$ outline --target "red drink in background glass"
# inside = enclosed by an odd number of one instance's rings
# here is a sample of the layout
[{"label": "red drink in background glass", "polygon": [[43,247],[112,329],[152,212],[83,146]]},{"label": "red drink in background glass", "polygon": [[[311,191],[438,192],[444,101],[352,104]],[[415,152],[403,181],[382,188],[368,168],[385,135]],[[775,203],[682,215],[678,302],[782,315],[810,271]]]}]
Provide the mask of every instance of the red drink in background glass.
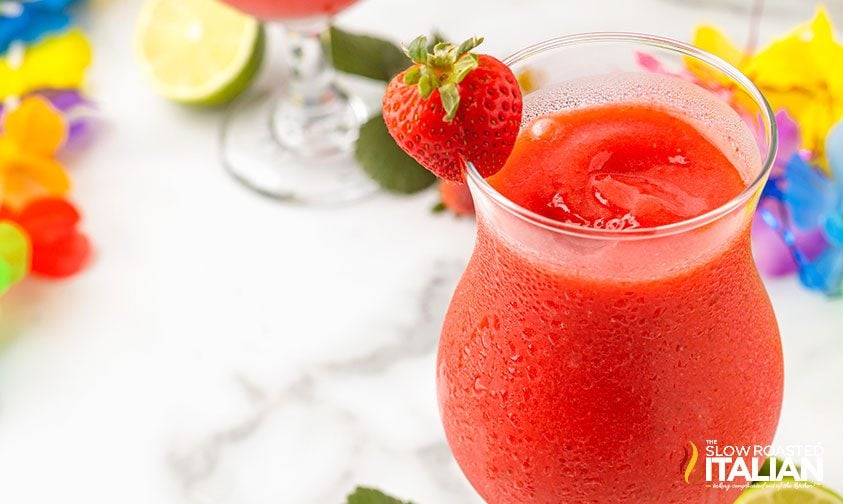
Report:
[{"label": "red drink in background glass", "polygon": [[[704,443],[766,445],[772,441],[780,412],[783,381],[781,348],[775,315],[751,257],[749,234],[754,205],[772,160],[759,150],[758,143],[774,147],[774,128],[768,106],[748,81],[736,80],[733,103],[679,78],[619,71],[650,38],[605,34],[593,45],[577,37],[548,42],[511,59],[514,70],[529,70],[547,82],[525,98],[525,124],[507,167],[486,182],[470,167],[468,176],[478,215],[477,246],[448,310],[439,349],[437,377],[440,407],[447,438],[460,467],[483,498],[493,504],[585,502],[678,503],[732,502],[741,491],[713,489],[705,480]],[[659,40],[652,49],[681,62],[682,54],[697,57],[697,50]],[[689,469],[692,442],[699,450],[699,461]],[[589,76],[588,65],[601,66],[596,75]]]},{"label": "red drink in background glass", "polygon": [[225,2],[242,11],[265,20],[288,20],[303,19],[324,16],[332,16],[356,2],[356,0],[224,0]]}]

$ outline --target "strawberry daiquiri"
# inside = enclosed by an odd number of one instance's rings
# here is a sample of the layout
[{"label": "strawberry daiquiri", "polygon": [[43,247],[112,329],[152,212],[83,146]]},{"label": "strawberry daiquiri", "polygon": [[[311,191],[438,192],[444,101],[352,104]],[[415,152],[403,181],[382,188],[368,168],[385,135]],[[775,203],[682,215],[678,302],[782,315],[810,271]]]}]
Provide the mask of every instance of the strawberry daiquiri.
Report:
[{"label": "strawberry daiquiri", "polygon": [[[757,199],[768,175],[776,145],[772,112],[760,92],[736,70],[694,48],[670,40],[641,35],[604,33],[563,37],[528,48],[505,61],[511,69],[539,86],[511,102],[508,73],[476,80],[457,69],[469,66],[461,50],[415,59],[416,65],[390,84],[384,104],[385,119],[396,142],[432,172],[457,182],[465,176],[474,201],[478,227],[475,251],[454,294],[443,328],[437,361],[437,390],[444,430],[456,461],[479,494],[490,504],[629,503],[732,503],[740,492],[739,480],[724,490],[706,475],[705,445],[768,445],[773,439],[781,407],[783,376],[781,348],[775,316],[750,254],[750,226]],[[636,63],[642,50],[665,61],[670,74],[643,73]],[[520,132],[512,139],[505,126],[517,116]],[[679,77],[691,61],[699,80]],[[709,91],[704,83],[716,83],[717,92]],[[483,68],[484,55],[471,58]],[[494,113],[470,117],[478,110]]]},{"label": "strawberry daiquiri", "polygon": [[318,1],[312,0],[223,0],[227,3],[242,11],[262,19],[275,21],[280,20],[306,19],[321,16],[333,16],[358,0],[322,0]]},{"label": "strawberry daiquiri", "polygon": [[551,114],[534,119],[522,132],[505,167],[488,181],[496,190],[523,207],[558,221],[590,227],[630,228],[660,226],[691,218],[723,205],[740,193],[745,185],[740,174],[723,153],[700,132],[681,118],[653,106],[630,104],[613,104]]},{"label": "strawberry daiquiri", "polygon": [[[748,228],[739,230],[706,258],[684,264],[684,246],[670,252],[671,243],[631,246],[620,257],[628,263],[653,264],[651,256],[663,248],[661,261],[678,265],[639,276],[613,266],[614,253],[603,243],[583,244],[579,254],[594,256],[596,274],[554,259],[554,248],[572,248],[561,239],[541,246],[550,259],[523,250],[480,212],[477,250],[455,294],[444,328],[439,356],[439,390],[444,424],[452,449],[466,475],[489,502],[719,502],[731,502],[735,493],[720,491],[707,501],[703,484],[686,484],[683,479],[689,441],[703,447],[707,438],[736,443],[767,444],[773,439],[781,398],[782,370],[776,322],[750,256]],[[724,154],[694,127],[666,111],[644,105],[607,105],[539,117],[525,127],[505,168],[488,180],[493,188],[520,206],[559,221],[597,228],[624,229],[664,225],[695,217],[731,201],[746,185]],[[763,390],[747,384],[763,380]]]}]

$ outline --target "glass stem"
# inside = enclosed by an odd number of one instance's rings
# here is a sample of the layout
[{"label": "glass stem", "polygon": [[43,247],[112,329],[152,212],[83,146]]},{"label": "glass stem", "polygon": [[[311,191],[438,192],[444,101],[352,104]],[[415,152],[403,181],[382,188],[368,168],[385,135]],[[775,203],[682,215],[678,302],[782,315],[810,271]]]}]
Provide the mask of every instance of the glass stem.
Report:
[{"label": "glass stem", "polygon": [[329,39],[329,17],[286,23],[288,51],[289,81],[276,104],[271,120],[275,140],[300,157],[326,157],[332,155],[346,155],[356,138],[361,120],[359,112],[350,98],[334,84],[335,73],[332,65]]},{"label": "glass stem", "polygon": [[288,36],[288,62],[290,69],[289,95],[288,99],[302,107],[319,107],[336,98],[336,91],[333,85],[334,73],[332,66],[329,37],[330,20],[326,16],[309,20],[284,23]]}]

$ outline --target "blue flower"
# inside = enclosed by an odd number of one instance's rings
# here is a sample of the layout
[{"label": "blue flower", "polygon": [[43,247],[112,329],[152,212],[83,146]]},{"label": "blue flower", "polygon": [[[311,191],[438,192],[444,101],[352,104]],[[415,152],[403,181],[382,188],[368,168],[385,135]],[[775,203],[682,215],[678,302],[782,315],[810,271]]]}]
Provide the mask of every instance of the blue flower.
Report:
[{"label": "blue flower", "polygon": [[[791,225],[793,220],[789,207],[784,204],[786,189],[786,174],[789,166],[798,165],[794,170],[799,171],[802,167],[810,179],[814,174],[814,170],[803,163],[809,156],[799,148],[802,143],[802,137],[799,125],[783,110],[779,110],[775,117],[779,133],[779,139],[775,165],[768,182],[764,188],[752,228],[753,252],[758,268],[763,274],[774,277],[789,275],[798,271],[806,262],[816,259],[827,247],[827,242],[821,230],[817,227],[807,230],[803,230]],[[815,203],[814,194],[809,192],[805,200],[810,204]],[[822,186],[826,181],[818,180],[816,185]]]},{"label": "blue flower", "polygon": [[837,189],[826,175],[812,165],[799,154],[794,154],[787,163],[784,176],[785,188],[782,192],[782,200],[790,207],[793,220],[797,227],[803,230],[810,230],[822,226],[825,218],[835,209],[839,197]]},{"label": "blue flower", "polygon": [[63,30],[71,23],[68,8],[78,0],[20,0],[16,1],[0,0],[0,55],[5,54],[13,43],[20,42],[28,44],[40,40],[43,36]]},{"label": "blue flower", "polygon": [[831,296],[843,296],[843,121],[832,129],[826,141],[826,152],[832,174],[831,180],[807,163],[791,160],[786,174],[787,188],[784,200],[790,206],[794,222],[801,228],[820,228],[830,245],[816,260],[805,262],[800,272],[801,281],[808,287]]},{"label": "blue flower", "polygon": [[800,279],[805,286],[809,288],[823,293],[829,296],[838,296],[843,295],[843,247],[839,246],[831,246],[815,260],[803,266],[800,272]]}]

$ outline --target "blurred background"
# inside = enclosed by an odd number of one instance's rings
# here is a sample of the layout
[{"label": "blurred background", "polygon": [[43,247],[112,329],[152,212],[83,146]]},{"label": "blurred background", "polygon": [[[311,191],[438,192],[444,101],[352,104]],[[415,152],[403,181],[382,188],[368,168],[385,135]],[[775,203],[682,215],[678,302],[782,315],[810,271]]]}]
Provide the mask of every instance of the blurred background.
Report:
[{"label": "blurred background", "polygon": [[[96,104],[96,142],[67,161],[74,181],[74,197],[85,215],[84,226],[95,246],[89,269],[59,284],[29,278],[0,299],[0,503],[185,503],[209,504],[337,503],[357,484],[373,485],[414,502],[442,504],[480,502],[452,460],[440,426],[434,388],[434,361],[439,329],[452,291],[473,249],[473,220],[429,211],[440,199],[433,189],[407,197],[380,193],[352,207],[313,209],[282,205],[244,189],[219,166],[218,142],[224,109],[190,109],[160,99],[142,77],[133,46],[133,30],[143,3],[139,0],[97,0],[84,11],[81,19],[95,52],[85,88]],[[639,31],[688,40],[699,23],[714,23],[741,46],[750,36],[751,0],[426,0],[362,0],[336,17],[337,27],[405,42],[434,29],[458,41],[474,34],[485,36],[484,51],[502,57],[542,39],[583,31]],[[781,324],[786,366],[785,403],[776,442],[824,444],[826,484],[843,490],[843,306],[806,291],[792,278],[767,281]],[[767,0],[758,30],[761,43],[812,17],[816,4],[801,0]],[[283,86],[287,78],[283,33],[268,31],[266,63],[255,86]],[[345,76],[342,81],[376,105],[383,84]],[[843,0],[825,2],[837,27],[843,25]],[[764,375],[746,387],[764,387]]]}]

